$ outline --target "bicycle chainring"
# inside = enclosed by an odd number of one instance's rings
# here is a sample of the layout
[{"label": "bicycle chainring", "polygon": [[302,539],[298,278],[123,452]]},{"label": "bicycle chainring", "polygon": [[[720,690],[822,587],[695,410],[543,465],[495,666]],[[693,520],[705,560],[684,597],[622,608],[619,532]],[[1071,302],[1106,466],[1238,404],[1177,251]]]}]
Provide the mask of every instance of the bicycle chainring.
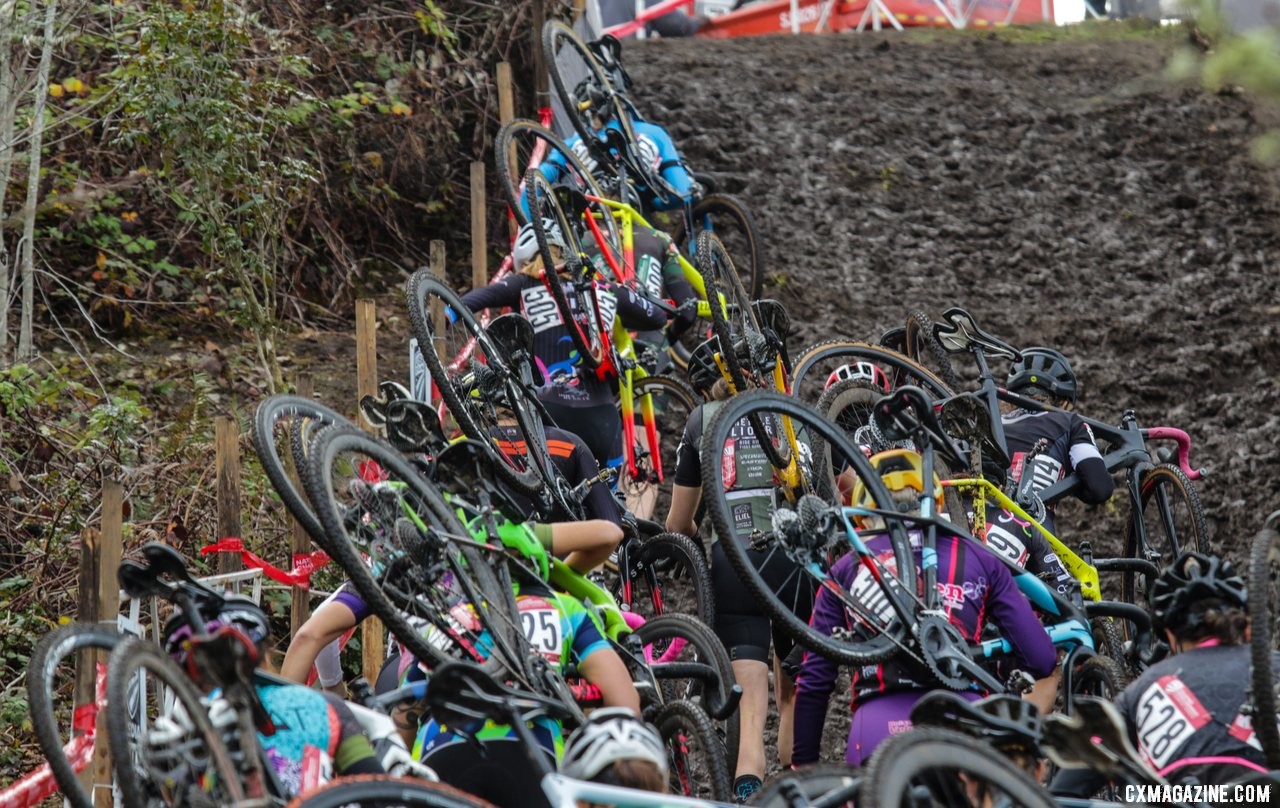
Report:
[{"label": "bicycle chainring", "polygon": [[967,642],[956,628],[940,612],[920,615],[914,634],[926,666],[939,683],[951,690],[962,691],[972,689],[975,679],[965,674],[965,669],[972,661],[967,652]]}]

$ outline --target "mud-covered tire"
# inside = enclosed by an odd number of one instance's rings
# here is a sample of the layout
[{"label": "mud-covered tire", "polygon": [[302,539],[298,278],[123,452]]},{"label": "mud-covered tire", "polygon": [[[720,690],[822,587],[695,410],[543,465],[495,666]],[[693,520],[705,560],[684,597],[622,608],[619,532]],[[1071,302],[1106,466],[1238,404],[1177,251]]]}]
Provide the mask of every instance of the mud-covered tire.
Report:
[{"label": "mud-covered tire", "polygon": [[904,339],[907,350],[907,355],[922,365],[930,367],[945,384],[953,390],[959,391],[961,386],[950,357],[935,335],[933,322],[924,312],[913,310],[908,315],[905,328]]},{"label": "mud-covered tire", "polygon": [[[1136,525],[1141,519],[1147,538],[1147,547],[1161,554],[1155,564],[1163,570],[1180,552],[1191,550],[1210,554],[1211,546],[1205,513],[1193,483],[1179,467],[1169,464],[1160,464],[1142,474],[1139,485],[1141,509],[1129,515],[1125,530],[1124,545],[1126,558],[1145,558],[1139,543]],[[1122,574],[1122,599],[1126,602],[1146,606],[1145,598],[1139,598],[1138,577],[1136,573],[1127,572]],[[1177,508],[1170,525],[1169,507]]]},{"label": "mud-covered tire", "polygon": [[732,784],[721,742],[708,716],[695,704],[681,699],[664,704],[654,716],[653,722],[669,752],[669,780],[673,793],[725,802],[731,799]]},{"label": "mud-covered tire", "polygon": [[823,363],[841,359],[870,361],[886,371],[892,385],[914,384],[923,388],[934,398],[944,398],[954,395],[954,390],[932,371],[903,354],[885,347],[848,339],[833,339],[819,342],[809,346],[794,358],[792,365],[792,390],[795,395],[802,397],[806,394],[801,385],[807,380],[821,385],[822,379],[808,379],[812,372]]},{"label": "mud-covered tire", "polygon": [[1251,550],[1248,586],[1249,597],[1248,604],[1251,632],[1250,645],[1254,730],[1265,754],[1268,768],[1280,770],[1280,729],[1275,721],[1265,717],[1277,715],[1276,691],[1275,648],[1274,639],[1277,602],[1274,598],[1280,574],[1280,531],[1268,527],[1259,532],[1255,538]]}]

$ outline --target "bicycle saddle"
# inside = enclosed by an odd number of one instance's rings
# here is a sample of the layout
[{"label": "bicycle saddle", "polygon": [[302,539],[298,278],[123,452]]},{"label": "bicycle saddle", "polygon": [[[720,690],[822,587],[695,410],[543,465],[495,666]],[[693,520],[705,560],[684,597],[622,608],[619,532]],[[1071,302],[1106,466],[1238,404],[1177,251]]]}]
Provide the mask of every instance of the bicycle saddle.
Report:
[{"label": "bicycle saddle", "polygon": [[919,444],[927,443],[941,453],[948,464],[956,468],[964,467],[967,461],[960,449],[948,435],[939,421],[932,400],[925,391],[915,385],[903,385],[879,400],[873,407],[872,416],[878,429],[888,441],[910,440]]},{"label": "bicycle saddle", "polygon": [[[156,597],[172,601],[180,590],[185,590],[192,597],[199,612],[206,617],[211,617],[221,610],[225,598],[192,578],[181,555],[173,548],[158,542],[151,542],[141,547],[144,563],[129,559],[123,560],[116,571],[120,587],[132,598]],[[169,576],[175,583],[163,581],[161,576]]]},{"label": "bicycle saddle", "polygon": [[455,728],[471,722],[488,718],[503,723],[512,723],[517,720],[526,720],[534,715],[545,715],[562,720],[570,720],[575,716],[567,706],[534,694],[519,691],[500,682],[478,664],[466,661],[447,661],[433,669],[426,695],[426,710],[441,724]]},{"label": "bicycle saddle", "polygon": [[884,331],[879,338],[879,345],[901,353],[905,352],[905,336],[906,332],[904,326],[897,326]]},{"label": "bicycle saddle", "polygon": [[1039,741],[1042,731],[1042,717],[1034,704],[1018,696],[1007,694],[996,694],[972,703],[954,692],[943,690],[936,690],[929,693],[916,704],[911,713],[912,724],[952,727],[998,746],[1020,746],[1038,755]]},{"label": "bicycle saddle", "polygon": [[947,323],[936,323],[934,327],[935,335],[946,351],[954,353],[967,352],[975,344],[983,348],[986,354],[1002,357],[1014,362],[1021,358],[1021,353],[1010,344],[982,330],[971,315],[965,309],[954,307],[945,311],[943,317]]},{"label": "bicycle saddle", "polygon": [[388,407],[393,401],[411,399],[412,395],[407,388],[397,382],[385,380],[378,385],[377,395],[364,395],[359,402],[359,408],[366,421],[375,428],[385,427]]},{"label": "bicycle saddle", "polygon": [[389,403],[386,409],[386,427],[388,440],[400,452],[418,452],[432,454],[448,444],[437,412],[428,404],[414,400],[397,400]]},{"label": "bicycle saddle", "polygon": [[485,329],[486,333],[503,351],[506,356],[511,357],[523,355],[527,356],[532,355],[534,338],[532,325],[528,319],[517,313],[511,312],[493,319]]},{"label": "bicycle saddle", "polygon": [[1054,713],[1044,718],[1041,745],[1048,757],[1060,768],[1088,768],[1099,772],[1111,779],[1128,779],[1138,774],[1145,782],[1162,782],[1158,775],[1143,762],[1125,732],[1123,718],[1113,704],[1095,697],[1079,696],[1074,699],[1074,712],[1070,715]]}]

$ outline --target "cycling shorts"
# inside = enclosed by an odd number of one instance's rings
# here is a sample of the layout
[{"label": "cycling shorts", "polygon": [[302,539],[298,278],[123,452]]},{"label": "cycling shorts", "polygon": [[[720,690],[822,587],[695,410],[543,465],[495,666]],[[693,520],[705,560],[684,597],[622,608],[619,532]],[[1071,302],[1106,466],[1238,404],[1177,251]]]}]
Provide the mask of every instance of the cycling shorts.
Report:
[{"label": "cycling shorts", "polygon": [[[518,738],[500,738],[480,741],[481,749],[470,741],[460,739],[440,747],[428,754],[423,762],[437,772],[442,782],[486,800],[498,806],[549,806],[540,786],[541,774],[529,758],[529,753]],[[543,749],[536,753],[546,755],[547,762],[554,770],[555,762]]]},{"label": "cycling shorts", "polygon": [[[869,759],[877,747],[889,737],[909,730],[913,726],[909,716],[915,705],[929,691],[907,691],[888,694],[870,699],[855,707],[849,731],[846,761],[852,766],[861,766]],[[979,693],[970,691],[958,693],[967,700],[976,701],[982,697]]]},{"label": "cycling shorts", "polygon": [[[778,659],[785,659],[794,646],[794,640],[775,626],[757,599],[747,588],[727,558],[721,540],[713,544],[711,555],[711,576],[715,601],[717,605],[714,629],[733,659],[768,662],[770,642]],[[797,572],[795,563],[780,554],[775,554],[762,569],[767,553],[747,550],[748,555],[765,580],[783,603],[794,604],[795,613],[801,620],[808,621],[816,594],[810,578]]]}]

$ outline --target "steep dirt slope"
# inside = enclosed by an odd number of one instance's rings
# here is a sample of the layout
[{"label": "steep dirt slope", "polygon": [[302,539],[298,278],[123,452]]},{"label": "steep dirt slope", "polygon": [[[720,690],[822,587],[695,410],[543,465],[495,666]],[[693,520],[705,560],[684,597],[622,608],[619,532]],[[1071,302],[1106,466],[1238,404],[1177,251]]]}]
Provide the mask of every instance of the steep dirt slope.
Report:
[{"label": "steep dirt slope", "polygon": [[642,109],[669,128],[690,162],[751,203],[767,242],[771,280],[765,292],[787,302],[797,326],[793,347],[833,336],[874,337],[916,306],[937,315],[951,305],[965,306],[990,330],[1019,345],[1056,345],[1074,360],[1084,384],[1083,410],[1107,419],[1132,406],[1144,424],[1168,423],[1188,429],[1195,441],[1195,460],[1212,471],[1201,487],[1216,541],[1236,551],[1280,501],[1280,417],[1276,374],[1280,367],[1280,219],[1273,175],[1250,160],[1249,143],[1262,129],[1250,100],[1167,83],[1161,74],[1181,34],[1110,30],[1101,41],[1078,37],[949,33],[782,37],[729,41],[655,41],[628,46],[626,58]]}]

